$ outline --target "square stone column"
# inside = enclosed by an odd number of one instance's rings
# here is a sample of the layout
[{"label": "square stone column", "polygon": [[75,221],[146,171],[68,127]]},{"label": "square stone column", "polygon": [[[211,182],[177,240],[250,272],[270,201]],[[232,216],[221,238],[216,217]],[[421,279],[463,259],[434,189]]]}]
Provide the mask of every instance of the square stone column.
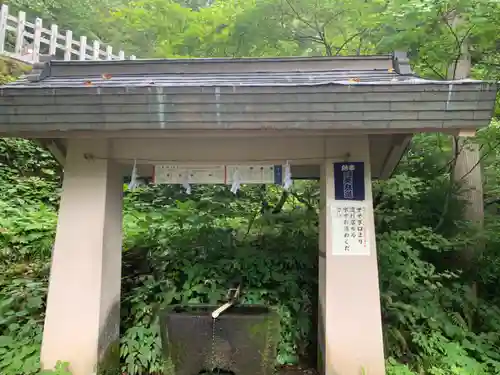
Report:
[{"label": "square stone column", "polygon": [[122,226],[122,200],[123,184],[120,169],[113,161],[104,159],[87,159],[83,156],[88,153],[105,159],[109,153],[108,141],[104,139],[69,139],[68,143],[63,185],[54,250],[53,251],[41,357],[42,366],[47,369],[53,368],[57,361],[69,362],[73,375],[89,375],[97,373],[104,369],[116,366],[119,362],[119,339]]},{"label": "square stone column", "polygon": [[[319,369],[321,374],[330,375],[384,375],[385,371],[379,287],[377,259],[375,241],[368,138],[361,135],[353,144],[348,160],[325,159],[321,166],[321,189],[319,245]],[[365,169],[360,176],[354,177],[355,194],[361,194],[364,186],[364,199],[358,201],[350,200],[336,200],[336,184],[340,189],[349,184],[350,168]],[[335,162],[342,162],[348,173],[337,181],[334,177],[334,166]],[[353,196],[348,185],[344,192],[349,198]],[[351,209],[355,216],[351,227]],[[344,246],[344,236],[349,236],[346,246]],[[363,222],[358,222],[358,212],[362,217]],[[348,222],[344,222],[344,209],[346,213]],[[337,165],[339,169],[343,166]]]}]

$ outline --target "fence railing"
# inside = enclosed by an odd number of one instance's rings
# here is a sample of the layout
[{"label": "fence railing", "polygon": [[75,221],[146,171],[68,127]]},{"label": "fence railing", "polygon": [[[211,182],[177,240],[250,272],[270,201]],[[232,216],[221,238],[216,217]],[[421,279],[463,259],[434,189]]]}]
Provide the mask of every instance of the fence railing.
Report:
[{"label": "fence railing", "polygon": [[[10,15],[8,5],[3,4],[0,8],[0,55],[5,55],[29,63],[39,62],[41,55],[52,55],[65,60],[121,60],[125,59],[125,53],[121,49],[116,55],[110,45],[104,45],[95,39],[90,45],[86,36],[80,36],[76,41],[71,30],[67,30],[61,35],[57,24],[52,24],[49,29],[43,27],[42,19],[36,18],[34,23],[26,21],[26,13],[22,11],[18,12],[17,16]],[[135,56],[131,55],[128,59],[135,59]]]}]

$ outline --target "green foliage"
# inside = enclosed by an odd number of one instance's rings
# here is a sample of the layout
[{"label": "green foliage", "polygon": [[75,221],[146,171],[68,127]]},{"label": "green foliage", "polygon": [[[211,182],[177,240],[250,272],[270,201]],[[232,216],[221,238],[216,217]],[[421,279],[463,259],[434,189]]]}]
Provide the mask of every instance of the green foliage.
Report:
[{"label": "green foliage", "polygon": [[0,339],[0,369],[3,374],[37,374],[39,369],[39,356],[44,315],[48,276],[48,264],[42,264],[13,263],[2,267],[2,273],[0,279],[0,331],[2,335]]},{"label": "green foliage", "polygon": [[28,201],[30,202],[35,201],[51,206],[56,206],[58,202],[57,188],[60,183],[61,168],[53,158],[50,153],[29,140],[6,138],[0,138],[0,179],[4,182],[0,187],[0,200],[6,203],[9,201],[14,201],[21,205]]},{"label": "green foliage", "polygon": [[[0,139],[0,242],[0,372],[7,375],[22,374],[39,374],[39,356],[42,334],[50,260],[56,221],[57,192],[59,168],[49,153],[43,150],[31,141],[14,139]],[[65,375],[61,372],[56,374]]]},{"label": "green foliage", "polygon": [[[224,298],[230,280],[242,276],[244,290],[243,299],[244,303],[279,305],[282,316],[282,323],[285,327],[280,346],[280,361],[287,362],[299,352],[307,349],[304,345],[312,331],[309,317],[311,313],[317,267],[315,263],[316,239],[316,228],[304,223],[315,218],[303,208],[290,211],[277,216],[263,216],[255,220],[255,210],[261,209],[258,202],[252,204],[251,198],[259,195],[255,188],[246,187],[236,202],[226,189],[202,189],[193,192],[194,200],[172,202],[144,216],[127,216],[125,227],[134,227],[134,238],[128,240],[129,249],[124,252],[124,268],[134,270],[135,274],[125,279],[123,285],[123,314],[128,317],[122,322],[124,330],[122,350],[128,372],[146,365],[151,373],[161,367],[156,313],[161,306],[177,303],[216,303]],[[126,198],[128,206],[148,191],[143,191]],[[145,342],[144,351],[138,353],[133,347]],[[209,199],[218,193],[220,200]],[[134,247],[136,241],[142,247]]]},{"label": "green foliage", "polygon": [[72,375],[72,374],[69,369],[69,363],[65,362],[61,362],[59,361],[53,370],[44,370],[40,371],[39,375]]},{"label": "green foliage", "polygon": [[3,57],[0,57],[0,84],[4,84],[13,81],[22,74],[28,72],[30,68],[14,60]]}]

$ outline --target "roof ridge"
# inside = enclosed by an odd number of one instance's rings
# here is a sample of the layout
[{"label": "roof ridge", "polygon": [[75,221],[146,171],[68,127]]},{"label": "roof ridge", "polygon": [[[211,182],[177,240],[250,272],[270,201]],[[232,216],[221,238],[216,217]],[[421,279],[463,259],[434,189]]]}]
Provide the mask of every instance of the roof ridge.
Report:
[{"label": "roof ridge", "polygon": [[117,75],[176,74],[180,75],[187,74],[210,74],[223,72],[229,74],[245,74],[249,73],[272,74],[290,72],[304,74],[316,72],[341,71],[364,71],[380,71],[392,69],[396,70],[395,61],[399,63],[398,69],[404,66],[399,62],[404,60],[395,60],[393,55],[368,55],[364,56],[307,57],[261,58],[205,58],[171,59],[115,60],[74,60],[68,61],[56,60],[54,56],[45,56],[41,58],[43,62],[34,64],[32,73],[27,76],[28,80],[34,82],[40,81],[48,77],[61,77],[94,76],[102,74]]}]

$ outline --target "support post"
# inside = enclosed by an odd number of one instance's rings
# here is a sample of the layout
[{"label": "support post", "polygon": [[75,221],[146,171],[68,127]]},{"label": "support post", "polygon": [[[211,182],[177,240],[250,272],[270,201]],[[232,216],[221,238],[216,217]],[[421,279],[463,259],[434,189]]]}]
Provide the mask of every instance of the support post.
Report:
[{"label": "support post", "polygon": [[[364,173],[357,182],[364,184],[364,200],[355,202],[358,207],[364,207],[364,235],[366,246],[364,254],[344,253],[344,246],[339,246],[339,236],[343,238],[346,230],[341,220],[334,216],[340,204],[350,205],[352,201],[336,201],[335,196],[335,184],[342,184],[343,181],[334,180],[334,162],[344,162],[344,160],[325,159],[321,166],[321,194],[319,230],[319,345],[319,374],[330,375],[385,375],[385,370],[377,259],[375,241],[369,153],[369,145],[367,136],[361,136],[352,145],[352,151],[348,161],[357,162],[364,162]],[[356,222],[356,237],[358,228]]]},{"label": "support post", "polygon": [[41,356],[42,368],[52,369],[58,361],[69,362],[73,375],[91,375],[119,366],[119,315],[121,272],[122,216],[122,196],[123,186],[120,170],[114,162],[104,159],[87,160],[84,156],[86,152],[106,158],[109,150],[107,139],[69,139],[68,143],[63,185],[54,250],[53,253]]}]

